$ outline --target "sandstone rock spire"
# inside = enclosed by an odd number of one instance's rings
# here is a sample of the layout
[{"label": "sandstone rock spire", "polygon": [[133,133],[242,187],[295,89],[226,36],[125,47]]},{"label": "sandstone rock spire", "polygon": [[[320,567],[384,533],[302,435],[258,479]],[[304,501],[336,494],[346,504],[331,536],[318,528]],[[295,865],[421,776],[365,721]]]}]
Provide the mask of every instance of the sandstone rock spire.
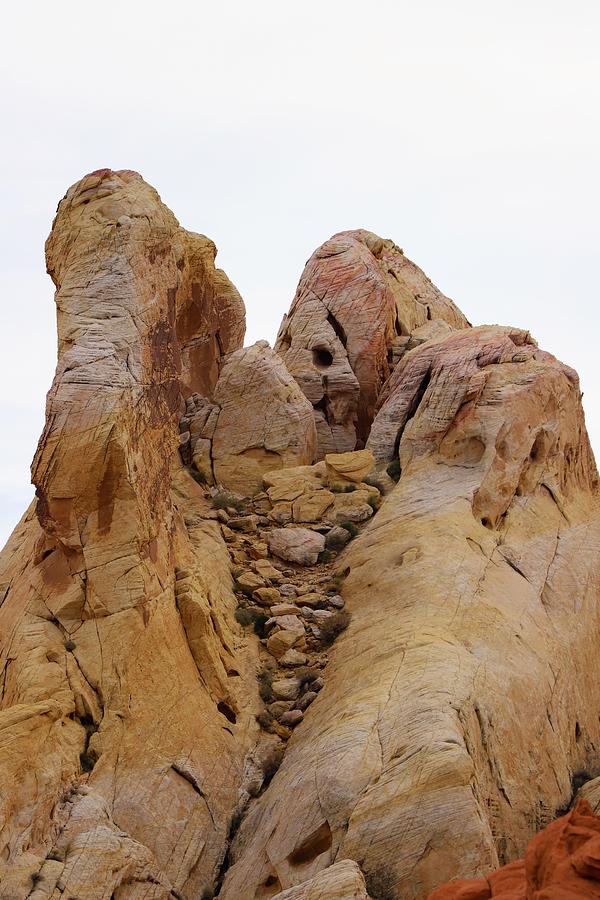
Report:
[{"label": "sandstone rock spire", "polygon": [[[61,202],[47,245],[47,267],[56,285],[59,344],[57,373],[48,397],[46,423],[31,470],[38,499],[17,528],[0,559],[2,679],[0,767],[2,889],[5,897],[28,897],[34,877],[47,897],[59,893],[84,898],[139,895],[140,889],[162,899],[181,892],[193,896],[213,885],[224,854],[229,824],[239,798],[253,725],[252,698],[241,676],[251,657],[236,638],[228,557],[216,526],[197,518],[204,499],[177,459],[181,393],[197,376],[182,377],[181,356],[191,350],[194,334],[204,336],[213,355],[202,376],[209,384],[223,346],[241,340],[244,319],[232,286],[226,289],[228,309],[214,311],[225,280],[205,259],[202,289],[190,290],[200,238],[186,234],[155,192],[136,172],[99,170],[74,185]],[[222,766],[217,784],[208,775],[218,757]],[[181,314],[189,320],[178,341]],[[222,339],[224,314],[230,324]]]},{"label": "sandstone rock spire", "polygon": [[454,304],[438,290],[418,267],[391,241],[364,230],[337,233],[314,252],[304,268],[290,311],[283,320],[275,347],[313,405],[318,437],[318,457],[323,458],[326,453],[347,451],[363,445],[368,436],[378,394],[393,368],[406,349],[434,335],[468,327],[468,322]]}]

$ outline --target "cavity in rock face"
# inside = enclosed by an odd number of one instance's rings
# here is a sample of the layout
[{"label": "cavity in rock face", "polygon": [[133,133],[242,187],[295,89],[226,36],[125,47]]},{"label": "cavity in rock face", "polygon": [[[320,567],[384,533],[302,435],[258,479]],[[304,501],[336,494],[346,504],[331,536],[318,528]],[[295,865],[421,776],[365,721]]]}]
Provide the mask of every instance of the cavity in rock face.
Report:
[{"label": "cavity in rock face", "polygon": [[396,363],[407,349],[429,338],[469,325],[463,315],[391,241],[382,239],[367,231],[357,230],[337,234],[315,251],[305,267],[290,310],[281,325],[275,348],[313,406],[318,438],[318,459],[330,452],[343,452],[364,446],[374,413],[378,394]]}]

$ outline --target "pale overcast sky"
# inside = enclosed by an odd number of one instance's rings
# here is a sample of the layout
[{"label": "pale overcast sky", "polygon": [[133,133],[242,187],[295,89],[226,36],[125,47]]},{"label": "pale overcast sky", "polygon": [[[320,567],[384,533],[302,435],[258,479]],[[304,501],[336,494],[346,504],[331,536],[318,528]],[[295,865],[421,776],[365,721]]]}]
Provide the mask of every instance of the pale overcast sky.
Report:
[{"label": "pale overcast sky", "polygon": [[0,369],[0,544],[4,543],[30,499],[29,466],[43,422],[44,399],[55,367],[55,320],[52,283],[45,274],[43,247],[57,203],[69,185],[96,167],[134,168],[153,184],[184,226],[211,236],[219,248],[218,261],[239,288],[248,307],[248,343],[262,337],[272,340],[309,254],[336,230],[364,227],[395,240],[461,308],[473,323],[500,323],[528,327],[541,345],[580,371],[589,430],[597,451],[600,447],[597,244],[598,238],[600,131],[599,0],[505,0],[495,3],[478,0],[301,0],[247,0],[89,3],[64,0],[3,3],[0,34],[1,108],[0,322],[3,339]]}]

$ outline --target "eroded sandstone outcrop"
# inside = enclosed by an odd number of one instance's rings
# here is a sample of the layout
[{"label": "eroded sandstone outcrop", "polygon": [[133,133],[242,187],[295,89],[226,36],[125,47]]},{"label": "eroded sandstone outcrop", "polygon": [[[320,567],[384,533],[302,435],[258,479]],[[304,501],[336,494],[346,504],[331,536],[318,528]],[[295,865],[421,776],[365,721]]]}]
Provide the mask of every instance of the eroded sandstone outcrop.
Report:
[{"label": "eroded sandstone outcrop", "polygon": [[[214,884],[225,850],[230,821],[240,799],[246,756],[252,743],[254,698],[242,673],[254,664],[232,616],[235,605],[227,556],[217,524],[204,521],[199,514],[206,503],[198,486],[177,464],[182,351],[197,334],[211,346],[241,340],[244,321],[239,309],[224,339],[221,312],[212,318],[225,279],[206,262],[201,291],[178,298],[178,287],[188,290],[197,261],[185,255],[204,239],[186,234],[155,192],[134,172],[101,170],[76,183],[61,202],[47,246],[47,264],[57,289],[59,356],[56,376],[48,398],[46,423],[31,471],[38,498],[13,534],[0,560],[2,679],[0,764],[2,896],[11,898],[74,896],[80,898],[196,896]],[[183,348],[176,339],[181,311],[188,319]],[[215,759],[220,760],[219,780],[210,778]]]},{"label": "eroded sandstone outcrop", "polygon": [[451,301],[441,293],[415,264],[411,262],[393,242],[363,230],[338,233],[316,250],[306,265],[289,312],[283,320],[275,347],[313,406],[317,430],[319,459],[327,453],[353,450],[367,440],[379,392],[397,361],[407,349],[433,336],[469,326],[467,320]]},{"label": "eroded sandstone outcrop", "polygon": [[532,834],[550,821],[571,795],[570,776],[599,742],[597,658],[600,529],[596,472],[585,430],[576,374],[539,349],[527,333],[500,327],[463,331],[409,351],[394,372],[368,442],[378,460],[399,456],[402,476],[371,523],[343,555],[349,571],[342,593],[353,619],[330,653],[327,685],[292,738],[282,765],[266,793],[253,805],[235,841],[221,898],[260,897],[267,881],[276,878],[283,888],[303,882],[341,857],[356,859],[364,873],[375,876],[385,866],[390,889],[400,897],[423,898],[444,880],[479,875],[522,854]]},{"label": "eroded sandstone outcrop", "polygon": [[[394,244],[365,231],[343,232],[324,244],[308,263],[273,352],[264,341],[242,350],[244,310],[236,289],[214,265],[214,244],[185,230],[136,172],[100,170],[73,186],[61,203],[47,247],[48,268],[56,284],[60,358],[32,471],[37,496],[0,557],[0,883],[6,900],[209,898],[224,900],[398,897],[421,900],[445,881],[480,877],[523,854],[530,838],[570,802],[578,770],[597,775],[600,695],[597,637],[600,626],[600,517],[597,474],[585,429],[577,377],[518,328],[471,326]],[[600,801],[596,778],[580,790],[594,805]],[[590,866],[596,837],[582,855]],[[590,812],[579,806],[570,824]]]}]

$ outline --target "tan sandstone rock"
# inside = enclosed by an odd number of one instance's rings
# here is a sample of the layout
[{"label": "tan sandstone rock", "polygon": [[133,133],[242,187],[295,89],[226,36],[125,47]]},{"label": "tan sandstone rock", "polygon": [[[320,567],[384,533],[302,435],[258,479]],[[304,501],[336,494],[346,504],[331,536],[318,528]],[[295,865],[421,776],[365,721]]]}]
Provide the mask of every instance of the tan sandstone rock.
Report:
[{"label": "tan sandstone rock", "polygon": [[312,464],[316,453],[316,436],[311,406],[277,354],[271,349],[266,341],[260,341],[250,347],[234,352],[227,357],[222,367],[220,376],[211,394],[210,399],[191,420],[192,455],[200,471],[206,471],[206,456],[209,451],[214,481],[244,496],[250,496],[260,491],[264,474],[272,469],[279,470],[287,467]]},{"label": "tan sandstone rock", "polygon": [[571,794],[570,772],[586,767],[587,756],[600,741],[597,635],[600,624],[600,524],[597,474],[585,430],[576,373],[538,349],[526,332],[505,328],[481,328],[452,334],[438,343],[425,343],[409,352],[396,367],[368,442],[378,460],[392,459],[398,445],[402,476],[370,525],[350,545],[344,560],[350,571],[342,590],[352,621],[330,652],[325,685],[292,738],[274,782],[252,808],[237,837],[221,898],[259,897],[270,878],[286,889],[303,882],[341,856],[356,859],[369,877],[384,871],[392,895],[422,899],[445,880],[480,876],[523,853],[528,840],[564,806]]},{"label": "tan sandstone rock", "polygon": [[323,535],[305,528],[281,528],[270,531],[268,542],[271,553],[279,558],[302,565],[311,565],[316,563],[319,553],[325,548],[325,539]]},{"label": "tan sandstone rock", "polygon": [[366,441],[380,390],[390,373],[395,351],[395,343],[418,328],[439,320],[453,329],[467,327],[468,323],[461,313],[393,243],[364,230],[338,233],[316,250],[304,269],[290,310],[282,322],[275,348],[313,406],[318,438],[318,459],[326,454],[354,450],[358,442]]},{"label": "tan sandstone rock", "polygon": [[274,896],[273,900],[370,900],[365,884],[364,878],[358,865],[351,860],[341,860],[300,885],[278,893]]},{"label": "tan sandstone rock", "polygon": [[[114,896],[192,897],[212,888],[244,782],[245,758],[251,748],[257,702],[252,677],[232,677],[255,669],[255,655],[235,634],[229,562],[218,523],[202,521],[202,492],[176,461],[181,394],[200,377],[212,380],[222,345],[232,350],[243,333],[243,313],[233,287],[213,268],[214,246],[199,236],[187,235],[151,187],[135,172],[99,170],[74,185],[61,202],[47,245],[47,267],[57,287],[58,369],[48,397],[46,423],[31,470],[38,498],[15,530],[0,558],[0,584],[7,586],[0,614],[2,700],[0,712],[0,877],[3,895],[18,900],[31,895],[34,876],[43,897],[75,896],[80,900]],[[216,783],[210,779],[215,757],[227,762]],[[201,363],[193,348],[196,340],[208,343]],[[182,375],[181,353],[196,371]]]}]

